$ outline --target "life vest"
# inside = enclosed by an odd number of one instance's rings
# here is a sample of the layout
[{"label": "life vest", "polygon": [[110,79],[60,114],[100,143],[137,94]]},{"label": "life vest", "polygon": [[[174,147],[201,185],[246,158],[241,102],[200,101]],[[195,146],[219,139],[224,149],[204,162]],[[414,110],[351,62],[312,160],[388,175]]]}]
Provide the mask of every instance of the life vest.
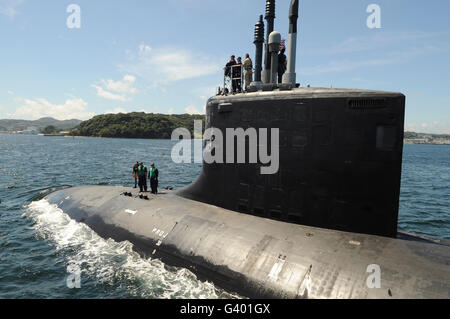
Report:
[{"label": "life vest", "polygon": [[158,169],[156,168],[153,169],[152,167],[150,170],[150,179],[154,179],[158,178]]},{"label": "life vest", "polygon": [[142,177],[146,177],[147,169],[145,166],[139,166],[137,170],[138,176]]}]

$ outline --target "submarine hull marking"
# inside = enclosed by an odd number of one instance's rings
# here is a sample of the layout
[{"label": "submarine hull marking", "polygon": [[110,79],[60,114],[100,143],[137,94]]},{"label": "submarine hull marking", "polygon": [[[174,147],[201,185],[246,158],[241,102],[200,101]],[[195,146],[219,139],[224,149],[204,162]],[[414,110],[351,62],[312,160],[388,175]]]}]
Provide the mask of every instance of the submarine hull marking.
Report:
[{"label": "submarine hull marking", "polygon": [[311,275],[313,266],[311,265],[305,274],[300,286],[299,286],[297,294],[297,298],[303,299],[307,299],[309,291],[311,291]]},{"label": "submarine hull marking", "polygon": [[[447,246],[406,241],[368,235],[355,234],[284,223],[234,212],[182,198],[173,193],[153,200],[150,208],[147,201],[136,200],[130,203],[125,197],[118,195],[126,189],[94,186],[68,189],[51,194],[46,199],[53,205],[69,194],[72,199],[63,203],[61,209],[78,222],[84,218],[84,222],[101,236],[119,241],[127,240],[133,243],[136,250],[145,256],[157,258],[170,265],[193,269],[200,279],[213,281],[222,288],[253,298],[295,298],[304,293],[300,288],[305,280],[305,274],[310,266],[315,265],[307,298],[391,298],[386,291],[390,288],[394,298],[449,298],[450,284],[450,250]],[[380,264],[382,272],[382,289],[368,289],[366,285],[367,276],[366,269],[369,264]],[[280,256],[288,260],[281,269],[276,280],[267,278]],[[163,238],[152,232],[156,229],[173,229],[159,246],[155,245]],[[132,219],[126,218],[125,207],[141,212]],[[158,215],[150,214],[157,208],[164,208],[164,214]],[[360,246],[349,245],[350,241],[362,242]],[[314,237],[305,237],[306,233],[314,233]]]},{"label": "submarine hull marking", "polygon": [[133,215],[133,216],[137,214],[137,211],[129,210],[131,209],[127,209],[124,211],[128,214]]},{"label": "submarine hull marking", "polygon": [[269,278],[276,281],[278,280],[278,277],[282,270],[286,262],[287,261],[279,258],[277,262],[274,265],[268,275]]}]

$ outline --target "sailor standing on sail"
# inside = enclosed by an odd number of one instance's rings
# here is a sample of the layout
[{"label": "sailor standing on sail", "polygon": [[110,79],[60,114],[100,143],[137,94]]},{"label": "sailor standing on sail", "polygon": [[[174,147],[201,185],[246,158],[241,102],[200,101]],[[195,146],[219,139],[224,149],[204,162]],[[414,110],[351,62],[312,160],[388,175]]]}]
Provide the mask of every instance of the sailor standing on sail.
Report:
[{"label": "sailor standing on sail", "polygon": [[243,64],[244,69],[245,85],[245,89],[247,90],[251,83],[253,79],[253,64],[249,54],[246,54]]},{"label": "sailor standing on sail", "polygon": [[225,76],[231,78],[232,84],[232,90],[234,94],[236,90],[236,84],[234,80],[233,79],[233,70],[235,65],[237,64],[235,60],[235,56],[233,55],[232,54],[230,61],[226,64],[225,71]]},{"label": "sailor standing on sail", "polygon": [[237,93],[235,92],[241,93],[242,91],[242,61],[241,57],[238,57],[236,65],[232,67],[233,89],[233,93]]},{"label": "sailor standing on sail", "polygon": [[287,58],[285,54],[285,48],[284,44],[282,44],[281,49],[281,51],[278,56],[278,83],[282,83],[282,78],[286,71],[287,65]]}]

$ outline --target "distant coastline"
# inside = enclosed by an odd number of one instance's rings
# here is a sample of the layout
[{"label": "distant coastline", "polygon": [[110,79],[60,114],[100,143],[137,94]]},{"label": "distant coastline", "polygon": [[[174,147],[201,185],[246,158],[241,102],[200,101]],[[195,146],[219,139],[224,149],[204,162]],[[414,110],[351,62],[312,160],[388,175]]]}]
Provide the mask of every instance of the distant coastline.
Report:
[{"label": "distant coastline", "polygon": [[75,119],[69,120],[57,120],[50,117],[45,117],[35,121],[11,119],[0,119],[0,133],[15,134],[36,135],[40,133],[46,133],[41,131],[45,130],[44,129],[50,126],[60,129],[60,131],[69,131],[78,125],[83,121]]},{"label": "distant coastline", "polygon": [[421,133],[409,132],[405,132],[404,144],[407,145],[415,144],[426,145],[450,145],[450,135],[446,134],[433,134]]},{"label": "distant coastline", "polygon": [[109,138],[144,139],[170,139],[174,130],[178,128],[186,128],[194,137],[194,121],[202,121],[204,127],[205,119],[205,115],[191,115],[187,114],[175,115],[145,113],[112,114],[98,115],[87,121],[72,120],[68,121],[59,121],[52,118],[44,118],[36,121],[14,120],[0,120],[0,134],[37,135],[49,137],[76,137]]},{"label": "distant coastline", "polygon": [[[73,120],[59,121],[52,118],[43,118],[36,121],[16,120],[0,120],[0,134],[39,135],[49,137],[64,137],[109,138],[144,139],[170,139],[173,131],[177,128],[186,128],[194,135],[194,120],[201,120],[205,122],[205,115],[174,115],[143,113],[130,113],[126,114],[111,114],[99,115],[87,121]],[[404,132],[404,145],[450,145],[450,134],[434,134],[426,133]]]}]

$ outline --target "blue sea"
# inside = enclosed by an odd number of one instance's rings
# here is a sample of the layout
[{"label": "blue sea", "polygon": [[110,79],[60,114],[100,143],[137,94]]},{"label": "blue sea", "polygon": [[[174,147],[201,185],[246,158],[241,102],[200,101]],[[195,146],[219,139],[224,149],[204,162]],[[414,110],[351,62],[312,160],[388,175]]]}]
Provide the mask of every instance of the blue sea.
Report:
[{"label": "blue sea", "polygon": [[[185,269],[170,267],[158,260],[144,259],[134,252],[129,242],[119,243],[101,238],[86,226],[75,222],[57,208],[42,200],[47,194],[64,187],[84,185],[131,185],[131,166],[138,160],[146,163],[157,162],[161,173],[160,185],[179,188],[190,184],[200,174],[201,164],[174,164],[171,159],[171,149],[175,142],[164,140],[141,140],[49,137],[0,134],[0,298],[240,298],[234,294],[222,290],[211,283],[199,281],[194,274]],[[399,223],[399,230],[440,238],[450,239],[450,146],[405,145]],[[66,284],[69,264],[81,264],[81,289],[69,289]]]}]

